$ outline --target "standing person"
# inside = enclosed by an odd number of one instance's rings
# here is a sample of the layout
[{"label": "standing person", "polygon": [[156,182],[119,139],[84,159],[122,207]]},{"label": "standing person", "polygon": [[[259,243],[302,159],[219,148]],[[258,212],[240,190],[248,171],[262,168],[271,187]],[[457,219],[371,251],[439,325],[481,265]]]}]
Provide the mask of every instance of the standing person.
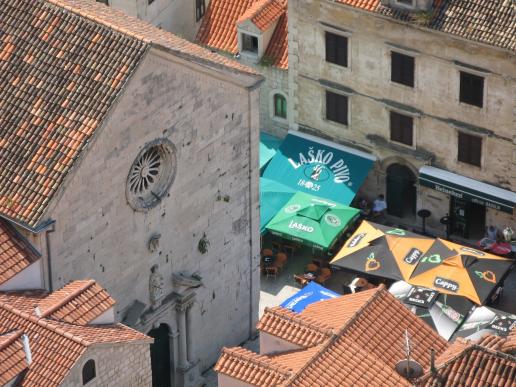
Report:
[{"label": "standing person", "polygon": [[384,215],[385,212],[387,208],[387,204],[385,200],[385,198],[383,194],[381,194],[377,197],[378,198],[374,200],[373,205],[372,213],[373,217],[377,217],[383,215]]}]

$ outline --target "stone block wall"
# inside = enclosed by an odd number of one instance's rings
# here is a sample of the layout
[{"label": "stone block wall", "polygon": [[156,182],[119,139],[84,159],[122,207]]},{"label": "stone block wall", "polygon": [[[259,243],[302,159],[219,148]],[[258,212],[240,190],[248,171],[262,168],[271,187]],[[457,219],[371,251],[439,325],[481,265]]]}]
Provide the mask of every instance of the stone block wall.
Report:
[{"label": "stone block wall", "polygon": [[[114,106],[104,127],[100,128],[63,186],[64,190],[49,212],[49,217],[55,220],[55,232],[50,235],[54,288],[74,279],[95,278],[117,300],[116,317],[118,321],[123,319],[129,307],[136,299],[150,307],[149,286],[150,268],[157,264],[164,281],[163,296],[173,296],[172,273],[199,274],[204,285],[196,289],[197,301],[191,331],[195,338],[202,369],[214,363],[222,346],[237,345],[248,338],[258,319],[259,276],[259,218],[258,187],[259,89],[248,90],[229,76],[152,50],[143,60]],[[159,138],[164,138],[174,143],[177,153],[176,179],[157,206],[147,211],[135,211],[128,204],[126,198],[126,181],[133,162],[145,145]],[[209,244],[206,254],[199,252],[198,244],[204,234]],[[149,240],[156,235],[161,235],[156,249],[148,249]],[[176,323],[165,318],[154,323],[172,326]],[[42,234],[39,246],[45,246]]]},{"label": "stone block wall", "polygon": [[[200,26],[201,21],[196,21],[196,2],[191,0],[155,0],[151,2],[147,0],[109,0],[109,5],[114,8],[122,10],[131,16],[136,17],[191,41],[195,38],[197,31]],[[205,0],[206,10],[210,0]]]},{"label": "stone block wall", "polygon": [[148,343],[131,344],[110,344],[94,345],[89,347],[70,371],[63,381],[62,387],[74,387],[83,385],[82,372],[85,363],[89,360],[94,360],[96,371],[96,377],[84,385],[88,387],[122,386],[127,387],[148,387],[152,386],[152,377],[150,353]]},{"label": "stone block wall", "polygon": [[[375,154],[379,160],[375,169],[370,174],[361,191],[370,199],[385,191],[385,170],[394,162],[400,162],[417,172],[422,165],[430,164],[465,176],[510,190],[516,191],[516,135],[514,131],[514,95],[516,71],[511,53],[500,49],[412,26],[363,10],[324,0],[290,0],[289,5],[289,77],[294,109],[293,114],[294,126],[313,134],[357,147]],[[480,108],[459,102],[460,71],[469,71],[463,64],[485,70],[484,107]],[[406,112],[408,108],[414,118],[414,146],[407,146],[390,141],[389,111]],[[415,57],[415,88],[390,82],[391,65],[390,59],[391,51],[406,53]],[[458,131],[482,137],[482,166],[478,167],[458,161]],[[348,67],[339,66],[325,61],[325,30],[348,37]],[[349,100],[348,113],[349,124],[345,126],[325,119],[325,90],[347,95]],[[504,213],[488,210],[487,217],[501,224],[508,224]],[[429,223],[438,223],[441,212],[447,211],[448,200]],[[418,197],[418,209],[426,205],[422,197]]]}]

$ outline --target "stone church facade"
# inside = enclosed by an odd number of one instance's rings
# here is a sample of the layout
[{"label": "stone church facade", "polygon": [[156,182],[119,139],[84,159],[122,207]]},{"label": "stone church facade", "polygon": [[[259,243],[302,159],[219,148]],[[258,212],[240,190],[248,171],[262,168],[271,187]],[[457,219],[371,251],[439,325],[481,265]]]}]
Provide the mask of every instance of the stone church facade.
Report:
[{"label": "stone church facade", "polygon": [[[254,330],[258,316],[259,274],[258,142],[259,138],[259,86],[262,80],[254,71],[102,5],[87,1],[40,0],[31,12],[51,25],[53,18],[61,18],[61,29],[80,30],[87,42],[83,48],[85,60],[70,67],[63,63],[61,78],[70,81],[68,98],[74,101],[76,91],[90,91],[90,77],[112,76],[106,94],[97,92],[96,99],[83,95],[78,101],[91,101],[89,106],[75,105],[78,117],[88,116],[89,110],[97,109],[94,119],[84,118],[80,123],[66,121],[68,114],[50,124],[45,121],[53,112],[42,94],[39,112],[45,124],[33,132],[35,137],[19,139],[18,121],[5,119],[0,129],[9,146],[0,149],[3,160],[17,159],[16,173],[4,172],[0,198],[0,215],[14,224],[42,253],[45,286],[51,290],[75,279],[90,277],[102,284],[117,301],[115,319],[154,337],[153,373],[172,386],[201,385],[200,372],[213,364],[222,346],[243,342]],[[88,55],[99,39],[121,53],[118,57],[126,66],[118,73],[107,65],[88,67],[102,55]],[[7,1],[11,17],[20,17],[28,2]],[[81,123],[94,128],[91,135],[73,135],[68,129]],[[57,155],[45,158],[52,146],[73,160],[67,164],[56,162]],[[34,154],[26,158],[20,156],[21,148],[15,141],[31,144]],[[41,165],[35,178],[21,171],[31,170],[31,161]],[[17,29],[29,26],[12,22],[12,41],[18,42]],[[52,170],[53,183],[40,183],[48,170]],[[43,61],[35,64],[44,71],[51,67]],[[73,34],[60,37],[76,43]],[[45,134],[51,132],[54,143],[48,143]],[[118,46],[123,39],[128,40],[127,49]],[[1,99],[5,103],[11,96],[5,92]],[[26,107],[14,106],[15,115]],[[92,71],[103,67],[98,76]],[[104,103],[109,107],[98,113]],[[49,57],[55,51],[44,51]]]}]

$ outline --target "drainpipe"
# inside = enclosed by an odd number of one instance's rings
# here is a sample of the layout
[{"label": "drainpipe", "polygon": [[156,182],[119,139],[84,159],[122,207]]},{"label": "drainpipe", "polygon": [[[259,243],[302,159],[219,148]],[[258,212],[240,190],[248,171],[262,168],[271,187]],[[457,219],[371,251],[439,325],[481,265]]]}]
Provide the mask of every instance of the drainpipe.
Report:
[{"label": "drainpipe", "polygon": [[53,291],[52,270],[51,247],[49,234],[54,232],[55,230],[55,223],[52,223],[50,227],[48,227],[45,231],[45,240],[47,259],[48,280],[48,284],[49,290],[51,293]]}]

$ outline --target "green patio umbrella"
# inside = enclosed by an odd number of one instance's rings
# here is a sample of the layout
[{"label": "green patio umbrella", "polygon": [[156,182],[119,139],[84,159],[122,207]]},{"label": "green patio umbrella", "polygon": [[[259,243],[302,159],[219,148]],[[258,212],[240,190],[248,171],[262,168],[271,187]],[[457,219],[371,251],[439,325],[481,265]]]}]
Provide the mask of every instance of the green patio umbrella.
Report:
[{"label": "green patio umbrella", "polygon": [[260,232],[263,232],[268,222],[274,217],[296,192],[295,190],[276,181],[265,178],[260,178]]},{"label": "green patio umbrella", "polygon": [[260,170],[267,164],[270,159],[274,157],[282,141],[282,140],[278,138],[268,134],[264,132],[260,132],[260,148],[259,146]]},{"label": "green patio umbrella", "polygon": [[322,249],[327,249],[331,247],[340,234],[345,231],[349,224],[358,218],[359,214],[359,210],[334,202],[307,194],[298,191],[285,205],[267,225],[266,229],[273,234],[286,239],[297,241],[306,245]]}]

